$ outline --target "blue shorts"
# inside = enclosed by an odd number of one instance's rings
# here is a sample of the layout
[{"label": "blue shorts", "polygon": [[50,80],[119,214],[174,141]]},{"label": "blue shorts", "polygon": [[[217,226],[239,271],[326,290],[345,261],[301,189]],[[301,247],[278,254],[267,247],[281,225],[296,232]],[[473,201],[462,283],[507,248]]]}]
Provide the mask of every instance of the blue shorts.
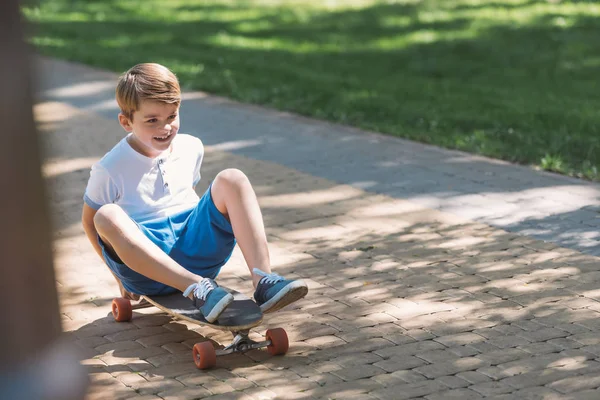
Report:
[{"label": "blue shorts", "polygon": [[[231,255],[236,243],[231,224],[226,218],[216,207],[212,199],[209,187],[200,200],[195,208],[167,217],[163,217],[137,224],[142,232],[155,244],[175,261],[186,269],[196,274],[204,277],[215,278],[223,265],[227,262]],[[150,295],[158,295],[176,292],[177,290],[164,284],[145,277],[126,266],[119,258],[111,256],[102,240],[98,238],[104,259],[109,268],[121,281],[125,289],[132,293]]]}]

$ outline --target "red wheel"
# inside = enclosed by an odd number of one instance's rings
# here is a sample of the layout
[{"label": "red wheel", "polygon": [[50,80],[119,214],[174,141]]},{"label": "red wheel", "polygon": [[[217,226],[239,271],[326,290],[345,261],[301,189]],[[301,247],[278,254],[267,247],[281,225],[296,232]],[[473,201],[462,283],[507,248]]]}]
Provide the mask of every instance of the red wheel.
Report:
[{"label": "red wheel", "polygon": [[212,367],[216,365],[216,354],[215,350],[213,346],[209,341],[204,342],[196,343],[193,348],[193,356],[194,362],[197,368],[202,369],[207,369]]},{"label": "red wheel", "polygon": [[121,322],[130,321],[132,318],[132,309],[131,302],[127,299],[121,297],[119,298],[114,298],[112,302],[112,313],[114,318],[117,322]]},{"label": "red wheel", "polygon": [[272,355],[283,355],[288,351],[289,347],[289,341],[285,330],[281,328],[276,328],[267,330],[265,335],[266,339],[272,343],[267,346],[267,351]]}]

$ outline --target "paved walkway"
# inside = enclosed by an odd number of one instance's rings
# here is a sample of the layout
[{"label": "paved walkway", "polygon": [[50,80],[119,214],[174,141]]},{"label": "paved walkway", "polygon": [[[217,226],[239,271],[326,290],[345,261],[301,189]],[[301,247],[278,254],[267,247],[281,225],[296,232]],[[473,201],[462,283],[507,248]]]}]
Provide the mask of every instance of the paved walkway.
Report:
[{"label": "paved walkway", "polygon": [[[311,120],[287,114],[250,106],[246,106],[197,93],[188,93],[182,109],[183,131],[201,136],[204,142],[231,153],[280,164],[310,174],[372,192],[411,200],[427,207],[547,241],[594,255],[600,255],[600,186],[558,175],[538,172],[529,168],[433,147]],[[114,97],[114,74],[59,62],[48,61],[43,64],[43,98],[67,103],[112,119],[118,111]]]},{"label": "paved walkway", "polygon": [[[114,74],[47,59],[38,62],[41,77],[36,112],[48,156],[43,169],[49,183],[55,227],[56,268],[65,330],[70,341],[80,348],[92,380],[89,398],[144,399],[269,399],[273,398],[406,399],[496,398],[501,399],[600,399],[600,289],[598,231],[598,186],[525,168],[363,132],[194,93],[185,94],[182,131],[198,134],[208,146],[200,193],[221,168],[236,167],[245,171],[255,186],[264,213],[275,269],[285,275],[304,277],[312,288],[308,297],[291,308],[267,317],[263,327],[284,326],[291,339],[289,355],[271,358],[263,350],[218,359],[218,367],[205,373],[195,369],[190,357],[191,346],[202,339],[225,343],[229,336],[170,318],[154,309],[138,310],[132,323],[115,323],[109,314],[111,298],[117,293],[113,279],[89,246],[79,223],[81,199],[90,166],[122,136],[115,121]],[[250,294],[244,261],[237,250],[219,281]]]}]

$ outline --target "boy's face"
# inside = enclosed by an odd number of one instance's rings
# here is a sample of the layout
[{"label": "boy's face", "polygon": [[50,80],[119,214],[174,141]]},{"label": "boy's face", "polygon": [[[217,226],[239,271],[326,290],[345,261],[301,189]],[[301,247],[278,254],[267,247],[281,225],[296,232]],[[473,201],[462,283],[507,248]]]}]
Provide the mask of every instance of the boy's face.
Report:
[{"label": "boy's face", "polygon": [[169,104],[156,101],[145,100],[141,102],[138,110],[134,112],[131,119],[120,113],[119,116],[119,122],[127,132],[133,132],[129,142],[133,149],[146,156],[153,158],[158,156],[164,151],[168,149],[179,129],[179,106],[174,104]]}]

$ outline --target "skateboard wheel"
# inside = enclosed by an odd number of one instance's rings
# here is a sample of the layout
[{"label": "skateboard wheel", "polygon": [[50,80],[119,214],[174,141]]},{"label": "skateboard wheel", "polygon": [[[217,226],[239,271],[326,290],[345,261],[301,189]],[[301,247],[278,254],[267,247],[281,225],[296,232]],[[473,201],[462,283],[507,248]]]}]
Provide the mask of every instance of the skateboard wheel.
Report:
[{"label": "skateboard wheel", "polygon": [[127,299],[121,297],[119,298],[114,298],[112,302],[112,312],[114,319],[118,322],[124,322],[132,320],[132,309],[131,302]]},{"label": "skateboard wheel", "polygon": [[276,328],[267,330],[265,335],[266,339],[272,343],[267,346],[267,351],[272,355],[283,355],[288,351],[289,347],[289,341],[285,330],[281,328]]},{"label": "skateboard wheel", "polygon": [[215,350],[213,346],[209,341],[204,342],[196,343],[193,348],[193,356],[194,362],[197,368],[202,369],[207,369],[212,367],[216,365],[216,354]]}]

